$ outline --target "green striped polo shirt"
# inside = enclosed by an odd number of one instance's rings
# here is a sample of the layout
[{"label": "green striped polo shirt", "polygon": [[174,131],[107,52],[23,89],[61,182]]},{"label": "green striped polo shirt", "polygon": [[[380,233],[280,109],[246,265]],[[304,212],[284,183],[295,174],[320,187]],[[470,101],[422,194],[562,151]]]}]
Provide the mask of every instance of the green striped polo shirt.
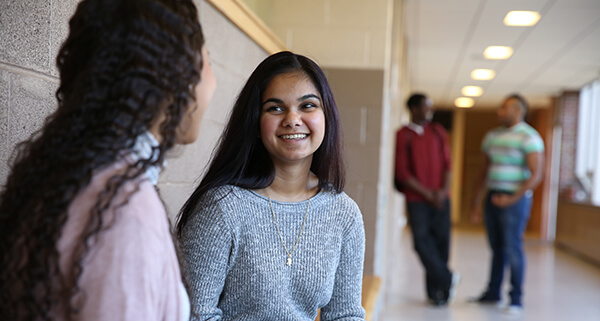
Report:
[{"label": "green striped polo shirt", "polygon": [[489,157],[490,163],[487,176],[487,185],[489,189],[500,190],[510,192],[515,192],[520,188],[521,184],[529,178],[531,174],[526,161],[526,155],[533,152],[544,152],[544,144],[542,139],[537,131],[525,122],[521,122],[509,128],[500,127],[488,132],[483,141],[482,146],[482,150]]}]

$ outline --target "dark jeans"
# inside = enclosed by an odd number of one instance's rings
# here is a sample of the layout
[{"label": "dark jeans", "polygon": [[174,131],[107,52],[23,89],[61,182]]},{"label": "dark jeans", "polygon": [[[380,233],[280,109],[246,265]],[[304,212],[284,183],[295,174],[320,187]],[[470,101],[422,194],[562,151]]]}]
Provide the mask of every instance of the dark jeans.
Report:
[{"label": "dark jeans", "polygon": [[407,209],[409,222],[413,236],[413,241],[414,247],[425,269],[426,275],[426,288],[428,297],[434,300],[447,299],[452,276],[450,271],[447,266],[449,256],[450,230],[449,200],[446,200],[444,208],[440,210],[427,203],[421,202],[407,202]]},{"label": "dark jeans", "polygon": [[511,286],[510,296],[511,300],[511,304],[521,305],[522,289],[525,267],[525,256],[522,241],[523,234],[529,218],[531,206],[531,196],[524,196],[516,203],[506,208],[500,208],[492,204],[491,199],[492,195],[501,192],[495,192],[491,191],[487,198],[485,208],[485,223],[488,235],[488,239],[492,252],[492,261],[489,282],[487,292],[487,296],[492,299],[500,299],[500,294],[505,265],[510,264]]}]

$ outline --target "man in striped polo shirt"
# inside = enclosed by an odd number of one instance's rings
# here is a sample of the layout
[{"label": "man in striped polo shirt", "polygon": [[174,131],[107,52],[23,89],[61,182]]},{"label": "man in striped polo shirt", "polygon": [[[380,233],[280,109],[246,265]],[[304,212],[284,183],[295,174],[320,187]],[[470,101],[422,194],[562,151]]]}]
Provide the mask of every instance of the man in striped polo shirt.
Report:
[{"label": "man in striped polo shirt", "polygon": [[525,257],[523,249],[522,239],[530,214],[533,190],[540,182],[543,176],[544,156],[544,144],[538,132],[523,121],[527,111],[527,102],[519,95],[511,95],[504,102],[497,112],[501,126],[488,132],[481,145],[484,156],[484,164],[477,187],[478,192],[474,204],[472,216],[473,221],[477,222],[481,221],[481,202],[488,191],[485,203],[485,224],[492,255],[490,277],[487,289],[482,295],[471,300],[480,303],[499,303],[501,299],[500,293],[505,264],[510,264],[511,280],[510,302],[506,309],[506,313],[517,314],[522,311],[522,289],[525,267]]}]

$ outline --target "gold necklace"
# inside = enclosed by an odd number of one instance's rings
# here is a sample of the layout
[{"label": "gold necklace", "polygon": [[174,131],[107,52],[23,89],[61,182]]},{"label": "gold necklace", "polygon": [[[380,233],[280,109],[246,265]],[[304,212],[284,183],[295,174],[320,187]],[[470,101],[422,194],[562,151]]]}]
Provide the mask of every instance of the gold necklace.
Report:
[{"label": "gold necklace", "polygon": [[282,237],[282,235],[279,229],[277,220],[276,219],[272,204],[271,199],[267,190],[265,189],[269,202],[270,207],[274,222],[275,222],[277,231],[280,238],[282,244],[287,254],[286,264],[287,266],[291,266],[292,262],[292,255],[294,252],[298,244],[301,237],[307,216],[310,204],[310,197],[308,200],[305,215],[303,220],[301,229],[296,242],[291,252],[289,251],[288,250]]}]

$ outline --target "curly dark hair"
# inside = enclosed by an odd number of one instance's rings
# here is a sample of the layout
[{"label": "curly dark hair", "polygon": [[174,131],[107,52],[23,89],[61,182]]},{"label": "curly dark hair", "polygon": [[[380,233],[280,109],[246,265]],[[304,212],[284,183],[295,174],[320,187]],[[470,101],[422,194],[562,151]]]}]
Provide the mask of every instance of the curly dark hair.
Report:
[{"label": "curly dark hair", "polygon": [[345,184],[345,166],[342,155],[342,130],[337,107],[331,88],[323,71],[316,63],[307,57],[287,51],[282,51],[269,56],[257,66],[242,89],[235,103],[228,123],[221,137],[205,176],[179,212],[177,224],[177,236],[181,237],[184,228],[191,217],[196,214],[198,205],[206,192],[218,186],[231,185],[252,189],[268,187],[274,181],[275,171],[273,163],[259,136],[262,95],[273,78],[281,74],[298,72],[306,75],[313,83],[322,97],[326,125],[324,138],[320,147],[315,151],[310,169],[319,179],[319,188],[341,193]]},{"label": "curly dark hair", "polygon": [[[103,216],[120,187],[144,173],[148,167],[162,164],[166,153],[176,142],[176,130],[195,99],[192,88],[200,81],[200,71],[203,63],[201,52],[204,41],[196,7],[191,0],[82,0],[69,23],[70,31],[57,56],[57,66],[60,73],[60,85],[56,93],[59,108],[45,120],[44,127],[16,148],[12,161],[12,170],[0,195],[0,320],[50,320],[54,310],[63,308],[70,319],[81,306],[73,298],[83,290],[76,285],[85,267],[82,263],[96,236],[112,226]],[[110,178],[89,214],[90,219],[76,245],[69,275],[60,270],[57,244],[68,217],[68,208],[75,196],[89,184],[94,172],[124,158],[124,152],[132,148],[137,138],[159,119],[163,119],[160,124],[161,141],[149,158],[127,163],[126,170]]]}]

